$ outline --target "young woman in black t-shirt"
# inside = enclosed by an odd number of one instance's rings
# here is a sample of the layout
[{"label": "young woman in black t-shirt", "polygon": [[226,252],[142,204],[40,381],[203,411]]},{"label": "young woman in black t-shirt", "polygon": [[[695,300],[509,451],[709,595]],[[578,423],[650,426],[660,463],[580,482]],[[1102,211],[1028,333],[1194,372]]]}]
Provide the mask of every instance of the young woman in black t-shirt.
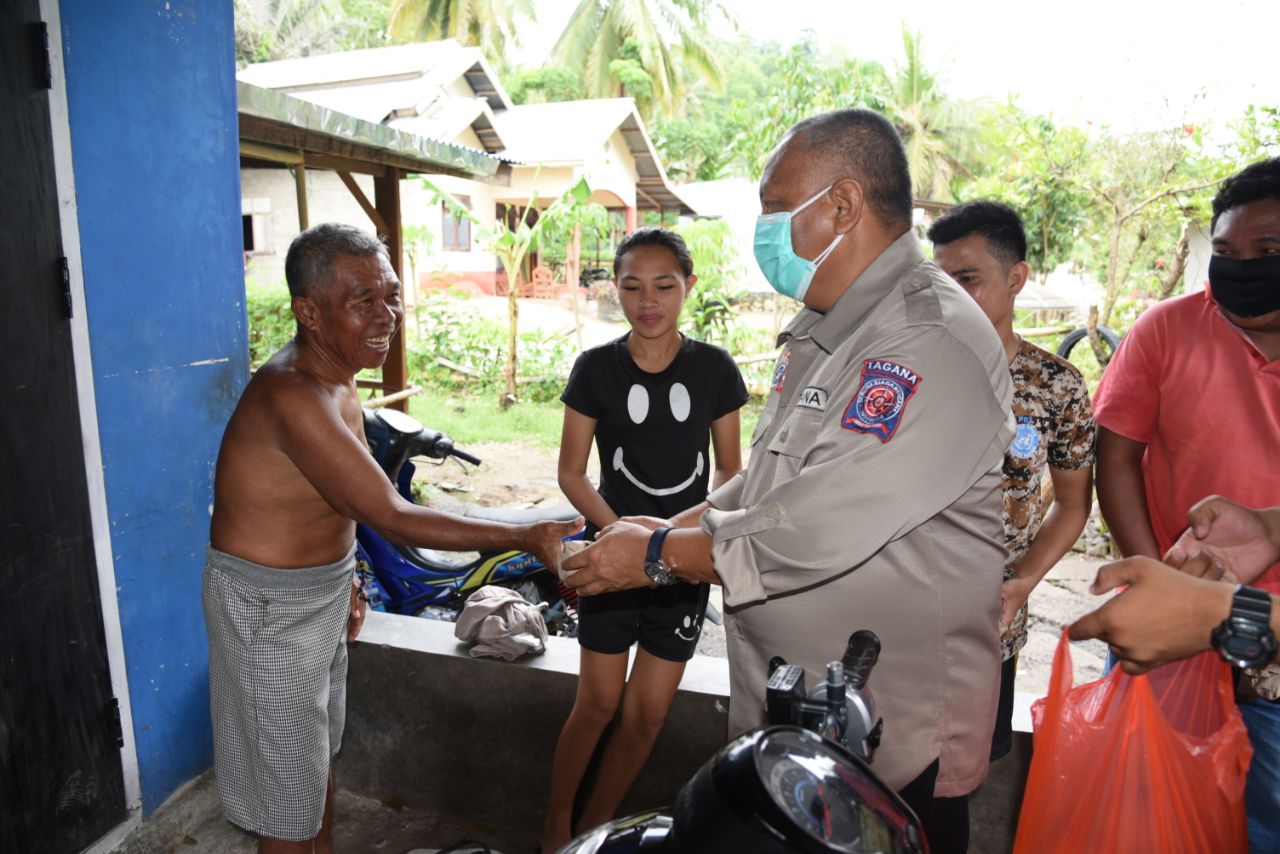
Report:
[{"label": "young woman in black t-shirt", "polygon": [[[644,228],[626,237],[615,254],[614,271],[619,301],[632,331],[612,342],[589,350],[578,358],[561,399],[566,404],[559,462],[559,485],[567,497],[588,520],[588,537],[621,517],[645,517],[652,526],[698,503],[741,469],[739,410],[749,396],[733,359],[720,348],[684,337],[677,329],[683,301],[696,282],[691,256],[681,236],[662,228]],[[572,807],[586,767],[606,727],[621,704],[621,718],[606,746],[595,784],[577,824],[586,829],[611,819],[650,753],[700,633],[709,587],[681,582],[669,587],[621,591],[580,599],[580,679],[575,703],[556,746],[542,851],[557,851],[572,835]],[[602,464],[599,489],[585,474],[593,441]],[[635,663],[627,677],[628,649],[638,641]],[[714,446],[714,470],[708,456]]]}]

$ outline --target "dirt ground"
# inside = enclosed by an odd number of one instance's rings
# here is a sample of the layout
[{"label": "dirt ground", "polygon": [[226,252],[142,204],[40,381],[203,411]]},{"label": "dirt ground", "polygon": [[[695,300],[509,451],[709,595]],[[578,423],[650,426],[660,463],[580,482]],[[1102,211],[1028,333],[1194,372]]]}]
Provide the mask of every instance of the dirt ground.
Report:
[{"label": "dirt ground", "polygon": [[[417,476],[427,484],[429,500],[437,506],[462,513],[469,505],[509,507],[549,507],[568,504],[556,482],[556,452],[512,442],[479,444],[468,448],[484,461],[483,465],[465,470],[451,462],[439,467],[420,465]],[[1063,627],[1101,602],[1086,591],[1102,561],[1073,554],[1061,561],[1032,595],[1028,641],[1019,658],[1017,691],[1042,695],[1047,691],[1054,653]],[[1073,644],[1072,654],[1077,683],[1099,677],[1107,650],[1097,641]],[[723,628],[707,621],[698,649],[699,653],[724,657],[725,651]],[[599,475],[594,454],[588,472],[594,481]],[[718,608],[721,604],[718,588],[713,591],[712,601]]]}]

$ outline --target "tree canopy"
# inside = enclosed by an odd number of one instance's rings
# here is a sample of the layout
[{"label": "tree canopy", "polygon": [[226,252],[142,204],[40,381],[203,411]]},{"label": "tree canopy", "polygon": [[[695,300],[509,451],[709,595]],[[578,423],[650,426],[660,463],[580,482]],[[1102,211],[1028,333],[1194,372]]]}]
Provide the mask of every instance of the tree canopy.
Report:
[{"label": "tree canopy", "polygon": [[922,34],[904,29],[900,59],[886,66],[835,50],[821,50],[813,33],[791,47],[738,35],[715,37],[708,32],[713,21],[732,18],[723,0],[579,0],[545,63],[513,68],[507,60],[520,29],[538,13],[533,0],[235,0],[237,60],[239,64],[404,41],[450,37],[481,46],[498,68],[515,103],[626,95],[635,99],[669,175],[676,181],[710,180],[731,175],[756,179],[785,130],[809,114],[840,107],[863,106],[885,113],[903,136],[917,197],[944,203],[992,197],[1011,204],[1025,218],[1032,271],[1042,277],[1064,263],[1092,273],[1104,286],[1106,298],[1098,313],[1101,320],[1122,327],[1147,303],[1176,291],[1194,224],[1207,222],[1206,206],[1219,180],[1250,162],[1280,153],[1280,107],[1252,106],[1225,132],[1183,124],[1137,132],[1071,124],[1021,108],[1017,100],[972,102],[951,97],[944,80],[930,64]]}]

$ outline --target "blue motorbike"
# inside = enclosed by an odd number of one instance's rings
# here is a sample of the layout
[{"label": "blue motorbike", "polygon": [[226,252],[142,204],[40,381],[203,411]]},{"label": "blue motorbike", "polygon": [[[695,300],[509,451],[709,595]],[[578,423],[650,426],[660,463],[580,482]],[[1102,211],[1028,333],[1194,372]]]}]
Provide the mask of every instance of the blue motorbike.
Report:
[{"label": "blue motorbike", "polygon": [[[357,525],[358,569],[372,610],[449,621],[456,620],[467,597],[482,585],[497,585],[512,588],[534,604],[547,603],[544,616],[550,633],[571,637],[577,634],[577,595],[531,553],[515,549],[482,552],[473,560],[463,560],[450,553],[393,544],[365,525]],[[411,485],[416,468],[411,459],[419,457],[443,461],[451,457],[478,466],[482,460],[455,447],[451,437],[425,427],[410,415],[391,409],[365,410],[364,418],[365,433],[373,456],[405,500],[414,501]],[[518,525],[550,520],[571,521],[580,515],[571,505],[542,509],[523,510],[469,507],[464,516]],[[582,538],[580,533],[566,539]]]}]

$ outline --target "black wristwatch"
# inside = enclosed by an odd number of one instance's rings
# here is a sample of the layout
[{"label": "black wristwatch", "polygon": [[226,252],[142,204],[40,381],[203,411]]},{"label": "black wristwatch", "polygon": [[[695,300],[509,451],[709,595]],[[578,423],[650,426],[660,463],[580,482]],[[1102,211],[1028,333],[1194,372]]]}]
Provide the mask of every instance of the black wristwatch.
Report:
[{"label": "black wristwatch", "polygon": [[1239,668],[1257,668],[1269,664],[1276,655],[1278,648],[1277,640],[1270,627],[1270,619],[1272,603],[1270,595],[1261,590],[1240,585],[1234,593],[1230,615],[1211,633],[1211,644],[1228,663]]},{"label": "black wristwatch", "polygon": [[655,530],[649,540],[644,567],[646,575],[659,587],[670,586],[676,584],[678,580],[661,558],[662,547],[667,535],[673,528],[668,527]]}]

